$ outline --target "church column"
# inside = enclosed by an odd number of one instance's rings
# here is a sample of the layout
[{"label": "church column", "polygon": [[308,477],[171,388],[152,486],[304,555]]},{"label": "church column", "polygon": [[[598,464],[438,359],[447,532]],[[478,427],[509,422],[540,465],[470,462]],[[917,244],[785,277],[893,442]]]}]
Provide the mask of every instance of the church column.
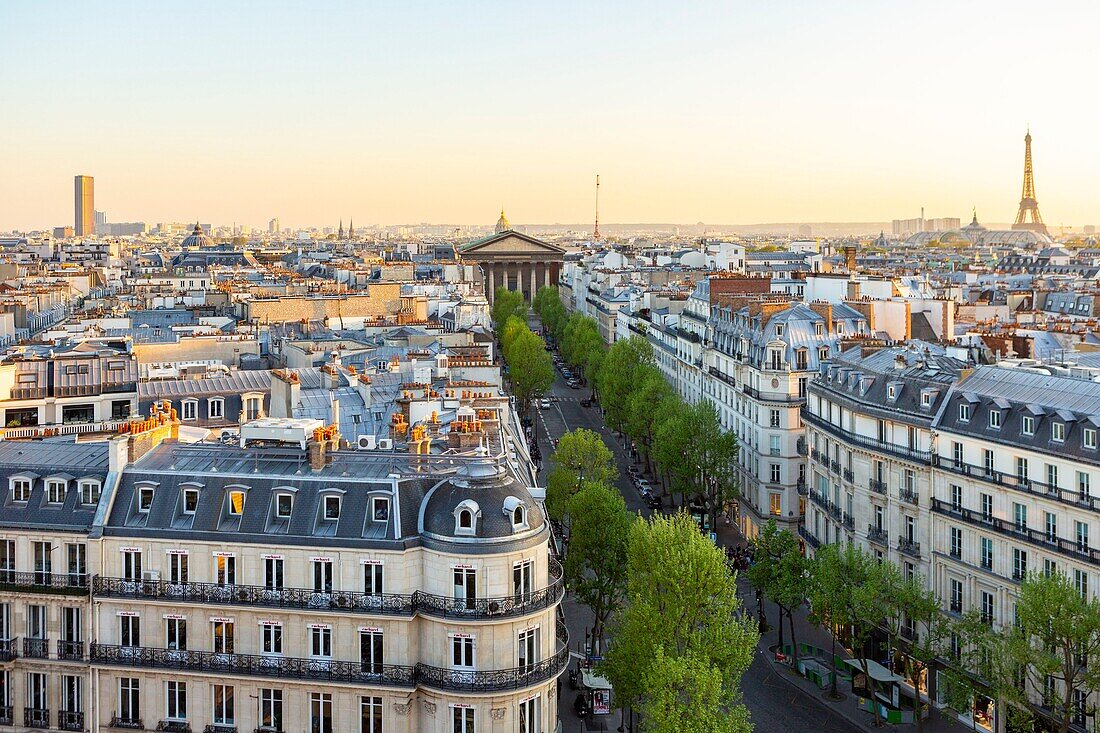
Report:
[{"label": "church column", "polygon": [[483,263],[482,267],[485,271],[486,289],[487,289],[486,296],[491,305],[495,294],[496,284],[495,266],[491,263]]},{"label": "church column", "polygon": [[532,262],[527,265],[524,269],[524,275],[528,282],[528,292],[530,301],[533,302],[536,289],[536,280],[535,273],[536,263]]},{"label": "church column", "polygon": [[545,262],[542,264],[544,279],[544,285],[549,287],[551,284],[550,272],[551,266],[550,262]]}]

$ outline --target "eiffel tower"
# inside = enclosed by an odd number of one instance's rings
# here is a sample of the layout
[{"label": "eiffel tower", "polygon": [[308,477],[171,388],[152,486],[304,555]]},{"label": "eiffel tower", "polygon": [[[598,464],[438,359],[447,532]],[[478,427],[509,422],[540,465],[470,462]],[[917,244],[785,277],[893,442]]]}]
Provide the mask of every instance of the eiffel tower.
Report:
[{"label": "eiffel tower", "polygon": [[[1023,189],[1016,220],[1012,226],[1012,230],[1028,230],[1048,234],[1047,228],[1042,220],[1035,195],[1033,173],[1030,130],[1028,130],[1025,139],[1025,155]],[[1028,221],[1029,213],[1031,221]]]}]

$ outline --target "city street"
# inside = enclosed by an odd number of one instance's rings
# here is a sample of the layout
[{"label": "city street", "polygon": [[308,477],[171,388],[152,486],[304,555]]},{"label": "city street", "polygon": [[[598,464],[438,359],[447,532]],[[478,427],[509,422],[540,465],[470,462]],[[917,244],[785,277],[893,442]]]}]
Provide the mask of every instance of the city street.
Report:
[{"label": "city street", "polygon": [[[806,729],[807,721],[814,721],[814,730],[826,733],[845,733],[858,730],[815,698],[802,693],[777,676],[768,662],[759,653],[743,679],[744,698],[757,731],[763,733],[787,733]],[[588,389],[569,389],[559,373],[551,394],[552,404],[549,409],[540,410],[537,426],[540,450],[545,458],[539,482],[544,484],[552,448],[551,439],[558,439],[564,432],[580,427],[599,432],[614,453],[620,469],[620,477],[617,484],[629,508],[647,517],[650,512],[630,482],[626,470],[632,462],[623,442],[604,423],[597,407],[583,407],[580,401],[589,395]],[[586,629],[591,625],[591,617],[587,609],[567,596],[564,606],[573,651],[577,651],[584,642]],[[584,730],[582,722],[573,712],[574,692],[569,689],[567,676],[563,675],[560,682],[562,687],[559,710],[563,733],[579,733]],[[607,719],[608,730],[614,730],[620,723],[619,713],[615,712]]]}]

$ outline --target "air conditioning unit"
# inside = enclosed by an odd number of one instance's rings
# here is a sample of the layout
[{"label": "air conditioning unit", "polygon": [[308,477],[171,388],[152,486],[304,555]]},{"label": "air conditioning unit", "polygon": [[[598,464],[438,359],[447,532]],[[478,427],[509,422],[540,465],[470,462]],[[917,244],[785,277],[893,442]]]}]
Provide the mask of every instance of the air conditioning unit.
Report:
[{"label": "air conditioning unit", "polygon": [[357,440],[357,448],[360,450],[375,450],[376,446],[376,435],[360,435]]},{"label": "air conditioning unit", "polygon": [[143,572],[143,580],[147,582],[156,582],[160,580],[160,575],[159,571],[155,570],[148,570]]},{"label": "air conditioning unit", "polygon": [[392,439],[379,439],[377,442],[377,446],[379,450],[393,450],[393,443]]}]

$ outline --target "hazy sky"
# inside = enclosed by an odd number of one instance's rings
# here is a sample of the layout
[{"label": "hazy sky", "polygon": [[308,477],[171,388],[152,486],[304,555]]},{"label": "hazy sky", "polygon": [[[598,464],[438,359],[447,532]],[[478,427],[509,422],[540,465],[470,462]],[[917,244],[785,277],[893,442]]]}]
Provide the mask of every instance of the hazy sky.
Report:
[{"label": "hazy sky", "polygon": [[1100,223],[1097,176],[1100,159],[1096,2],[748,2],[448,1],[250,2],[40,2],[0,0],[0,230],[72,224],[72,175],[95,175],[97,204],[113,220],[239,222],[258,227],[278,215],[284,225],[411,222],[492,223],[503,204],[513,223],[590,222],[594,175],[601,174],[601,219],[611,222],[871,221],[918,215],[968,217],[973,205],[984,222],[1012,220],[1020,197],[1024,127],[1032,125],[1039,205],[1048,225]]}]

